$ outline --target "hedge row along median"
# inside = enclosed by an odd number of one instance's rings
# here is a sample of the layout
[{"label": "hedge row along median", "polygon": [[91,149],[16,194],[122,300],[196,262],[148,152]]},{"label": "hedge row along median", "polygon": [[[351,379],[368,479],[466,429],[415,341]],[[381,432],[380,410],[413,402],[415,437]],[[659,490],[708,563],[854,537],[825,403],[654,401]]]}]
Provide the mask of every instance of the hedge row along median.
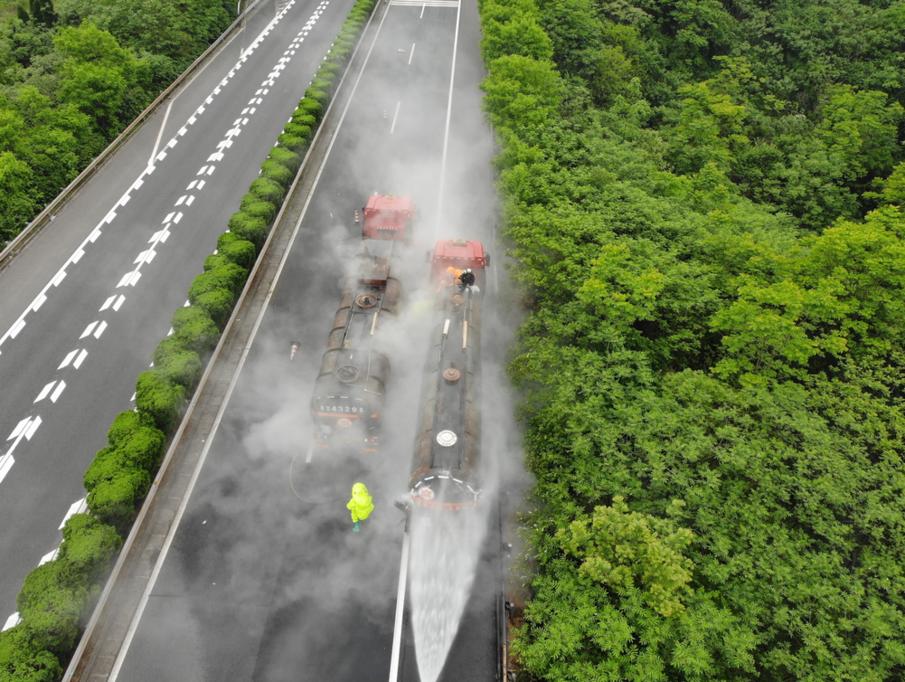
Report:
[{"label": "hedge row along median", "polygon": [[194,279],[189,292],[189,305],[176,311],[172,319],[173,334],[161,341],[154,353],[154,367],[138,376],[136,387],[136,409],[118,414],[107,432],[108,445],[98,452],[84,477],[89,513],[75,515],[67,522],[57,558],[35,569],[27,577],[17,599],[21,622],[0,635],[0,682],[48,682],[62,678],[63,664],[71,655],[110,566],[134,520],[160,464],[168,439],[177,429],[186,401],[199,382],[205,362],[216,344],[313,137],[337,81],[374,6],[376,0],[357,0],[315,77],[241,203],[239,210],[229,219],[227,231],[219,237],[216,251],[205,260],[203,273]]}]

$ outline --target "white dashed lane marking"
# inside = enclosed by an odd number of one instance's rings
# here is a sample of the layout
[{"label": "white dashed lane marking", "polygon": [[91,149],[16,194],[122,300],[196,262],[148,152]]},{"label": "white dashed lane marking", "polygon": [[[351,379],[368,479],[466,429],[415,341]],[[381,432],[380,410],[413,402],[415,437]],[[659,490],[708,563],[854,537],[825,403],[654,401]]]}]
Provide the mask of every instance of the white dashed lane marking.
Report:
[{"label": "white dashed lane marking", "polygon": [[86,349],[82,349],[77,356],[73,362],[73,366],[77,371],[81,366],[88,354],[88,352]]}]

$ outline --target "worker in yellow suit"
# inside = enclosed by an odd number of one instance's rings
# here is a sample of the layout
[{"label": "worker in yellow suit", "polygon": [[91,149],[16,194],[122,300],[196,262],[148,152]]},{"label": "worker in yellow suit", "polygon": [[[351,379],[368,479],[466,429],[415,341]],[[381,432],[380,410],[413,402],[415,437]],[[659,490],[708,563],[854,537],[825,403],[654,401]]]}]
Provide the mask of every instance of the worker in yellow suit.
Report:
[{"label": "worker in yellow suit", "polygon": [[351,497],[346,506],[350,512],[353,525],[353,532],[360,532],[361,522],[367,519],[373,511],[374,507],[373,500],[365,484],[361,482],[357,482],[352,486]]}]

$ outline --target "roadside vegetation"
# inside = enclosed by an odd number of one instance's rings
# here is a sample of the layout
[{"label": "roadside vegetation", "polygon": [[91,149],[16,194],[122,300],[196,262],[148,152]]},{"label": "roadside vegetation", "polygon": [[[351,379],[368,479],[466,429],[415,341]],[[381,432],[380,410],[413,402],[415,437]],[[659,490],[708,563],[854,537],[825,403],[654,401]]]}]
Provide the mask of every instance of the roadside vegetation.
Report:
[{"label": "roadside vegetation", "polygon": [[3,5],[4,17],[0,22],[0,248],[15,236],[168,85],[229,25],[236,7],[231,0],[199,0],[188,4],[145,0],[29,0],[24,3]]},{"label": "roadside vegetation", "polygon": [[899,1],[805,0],[718,2],[714,0],[481,0],[486,107],[502,148],[497,160],[506,232],[529,314],[511,362],[511,375],[522,391],[528,466],[536,478],[535,509],[526,520],[536,572],[514,651],[526,679],[554,681],[801,680],[893,681],[905,677],[905,413],[905,162],[905,4]]},{"label": "roadside vegetation", "polygon": [[108,429],[106,446],[97,453],[84,478],[89,513],[73,515],[63,529],[64,538],[57,557],[29,573],[16,600],[22,622],[0,635],[0,682],[54,682],[61,679],[124,539],[128,534],[162,462],[163,456],[235,305],[310,144],[343,70],[376,1],[357,0],[311,83],[269,155],[217,243],[215,252],[204,261],[204,272],[195,278],[188,293],[190,305],[177,309],[172,318],[173,333],[157,345],[153,368],[137,376],[135,409],[119,414]]}]

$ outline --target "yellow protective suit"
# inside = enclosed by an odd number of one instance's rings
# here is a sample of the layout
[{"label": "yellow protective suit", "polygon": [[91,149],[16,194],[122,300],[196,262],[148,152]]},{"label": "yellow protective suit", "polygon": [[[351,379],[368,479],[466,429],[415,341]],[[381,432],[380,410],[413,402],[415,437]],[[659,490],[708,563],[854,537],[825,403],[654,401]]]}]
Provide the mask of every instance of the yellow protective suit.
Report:
[{"label": "yellow protective suit", "polygon": [[351,498],[346,505],[350,512],[353,523],[357,523],[366,519],[369,517],[374,508],[373,500],[365,484],[357,481],[352,487]]}]

